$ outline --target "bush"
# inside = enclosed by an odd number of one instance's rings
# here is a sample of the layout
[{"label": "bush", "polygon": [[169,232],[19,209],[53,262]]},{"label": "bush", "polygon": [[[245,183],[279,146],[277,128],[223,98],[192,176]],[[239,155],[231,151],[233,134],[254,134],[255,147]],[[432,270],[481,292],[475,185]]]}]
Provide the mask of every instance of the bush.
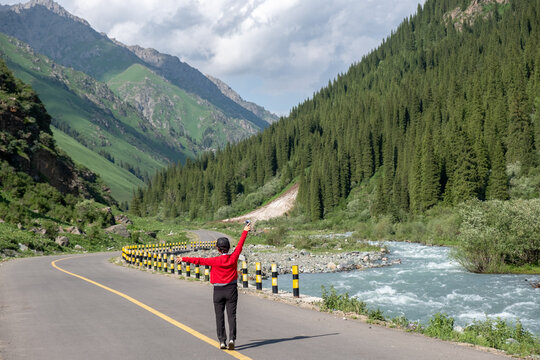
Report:
[{"label": "bush", "polygon": [[84,224],[92,224],[99,220],[102,216],[101,211],[97,208],[97,204],[92,200],[85,200],[75,205],[75,213],[79,221]]},{"label": "bush", "polygon": [[295,239],[294,244],[295,248],[299,249],[303,249],[310,250],[320,244],[320,241],[314,238],[307,236],[300,236],[299,238]]},{"label": "bush", "polygon": [[363,222],[358,224],[357,224],[355,228],[355,232],[353,234],[354,237],[364,239],[371,239],[372,237],[373,229],[372,231],[373,225],[369,222]]},{"label": "bush", "polygon": [[372,321],[384,321],[386,320],[382,311],[378,308],[376,310],[372,310],[368,311],[368,319]]},{"label": "bush", "polygon": [[286,228],[282,226],[281,226],[276,229],[276,230],[268,232],[265,237],[266,237],[266,243],[269,245],[275,246],[279,246],[283,245],[284,241],[282,240],[284,239],[287,232]]},{"label": "bush", "polygon": [[385,239],[394,234],[394,230],[393,223],[391,216],[382,216],[374,226],[373,229],[373,234],[372,234],[375,239]]},{"label": "bush", "polygon": [[367,307],[365,303],[355,298],[351,298],[348,293],[342,294],[337,295],[335,288],[331,286],[329,294],[326,289],[323,285],[322,287],[322,297],[323,301],[322,303],[321,310],[325,311],[329,311],[340,310],[344,312],[349,312],[366,315],[368,312]]},{"label": "bush", "polygon": [[223,206],[218,209],[215,214],[215,219],[217,220],[224,219],[228,218],[232,216],[234,212],[233,213],[233,208],[230,206]]},{"label": "bush", "polygon": [[454,320],[453,318],[441,313],[437,313],[430,319],[428,325],[423,332],[430,337],[434,337],[439,338],[445,340],[449,340],[453,338],[454,330]]},{"label": "bush", "polygon": [[462,220],[458,237],[459,245],[453,255],[464,267],[473,272],[488,273],[499,272],[506,265],[522,266],[526,264],[538,264],[540,257],[540,211],[540,199],[532,200],[516,200],[503,202],[498,200],[484,202],[474,201],[463,204],[460,210]]},{"label": "bush", "polygon": [[493,320],[489,318],[483,321],[474,321],[472,325],[467,326],[462,334],[459,334],[457,340],[494,348],[504,350],[512,354],[518,354],[522,356],[526,356],[534,354],[540,354],[540,340],[529,332],[525,330],[519,320],[513,325],[499,318]]},{"label": "bush", "polygon": [[402,240],[408,240],[421,242],[427,232],[426,225],[419,221],[414,221],[412,222],[399,223],[395,225],[395,234],[397,239]]},{"label": "bush", "polygon": [[42,224],[42,226],[45,230],[46,228],[46,237],[52,240],[54,240],[58,234],[58,224],[54,222],[50,221],[45,221]]}]

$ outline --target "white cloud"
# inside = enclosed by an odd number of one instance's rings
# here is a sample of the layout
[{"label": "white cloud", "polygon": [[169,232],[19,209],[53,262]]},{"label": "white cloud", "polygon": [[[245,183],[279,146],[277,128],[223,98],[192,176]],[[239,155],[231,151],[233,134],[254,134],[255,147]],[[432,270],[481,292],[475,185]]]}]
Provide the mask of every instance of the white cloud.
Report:
[{"label": "white cloud", "polygon": [[139,45],[174,55],[205,73],[221,78],[248,100],[254,101],[276,112],[284,113],[327,84],[328,80],[347,70],[350,65],[379,45],[402,20],[416,11],[419,0],[173,0],[56,0],[67,10],[85,19],[96,29],[129,45]]}]

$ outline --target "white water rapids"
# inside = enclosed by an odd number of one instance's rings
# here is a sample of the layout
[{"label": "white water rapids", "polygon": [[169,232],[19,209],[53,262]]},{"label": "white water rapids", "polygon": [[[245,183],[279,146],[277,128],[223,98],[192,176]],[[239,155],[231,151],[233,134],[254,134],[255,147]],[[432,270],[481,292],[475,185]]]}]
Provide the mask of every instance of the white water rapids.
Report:
[{"label": "white water rapids", "polygon": [[[436,312],[444,313],[455,319],[455,325],[465,326],[476,320],[485,320],[486,316],[494,320],[500,318],[513,323],[519,318],[526,330],[540,336],[540,289],[533,288],[529,281],[540,281],[539,276],[525,275],[495,275],[475,274],[466,271],[457,263],[449,259],[449,247],[431,247],[413,243],[393,242],[385,242],[390,251],[389,260],[401,259],[402,263],[388,267],[348,272],[300,275],[300,293],[320,297],[322,284],[328,291],[332,284],[338,293],[348,293],[367,303],[369,308],[373,310],[380,308],[388,319],[403,315],[411,321],[419,321],[425,325]],[[292,291],[290,275],[279,276],[279,289]],[[263,282],[263,286],[272,287],[268,280]]]}]

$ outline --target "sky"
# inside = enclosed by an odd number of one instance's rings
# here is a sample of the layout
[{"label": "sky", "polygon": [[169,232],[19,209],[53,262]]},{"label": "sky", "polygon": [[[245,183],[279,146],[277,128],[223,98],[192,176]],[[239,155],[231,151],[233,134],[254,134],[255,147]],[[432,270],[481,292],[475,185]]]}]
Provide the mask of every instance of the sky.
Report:
[{"label": "sky", "polygon": [[[55,0],[70,13],[88,21],[94,29],[120,41],[127,45],[139,45],[146,48],[153,48],[163,53],[174,55],[203,73],[219,78],[230,86],[246,100],[254,102],[279,115],[287,116],[292,108],[307,99],[374,49],[407,17],[414,14],[421,0],[134,0]],[[4,4],[13,4],[26,1],[0,0]]]}]

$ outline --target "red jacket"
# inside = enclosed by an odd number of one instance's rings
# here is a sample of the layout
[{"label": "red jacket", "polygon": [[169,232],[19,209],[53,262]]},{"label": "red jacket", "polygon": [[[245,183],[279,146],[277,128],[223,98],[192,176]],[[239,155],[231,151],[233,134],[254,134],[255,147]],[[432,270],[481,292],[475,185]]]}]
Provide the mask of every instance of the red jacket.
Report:
[{"label": "red jacket", "polygon": [[213,284],[227,284],[237,280],[237,262],[242,249],[243,245],[249,231],[243,231],[243,232],[237,245],[232,254],[222,254],[222,255],[210,258],[190,257],[182,257],[182,261],[192,264],[205,265],[211,266],[210,281]]}]

